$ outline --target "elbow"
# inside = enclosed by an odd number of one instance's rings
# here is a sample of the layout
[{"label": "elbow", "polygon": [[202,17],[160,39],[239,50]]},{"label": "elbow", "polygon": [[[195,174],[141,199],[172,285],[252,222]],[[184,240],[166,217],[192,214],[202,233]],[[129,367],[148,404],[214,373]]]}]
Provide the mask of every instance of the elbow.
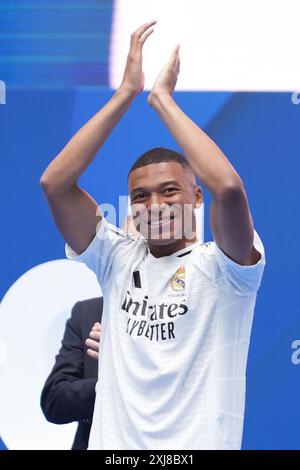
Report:
[{"label": "elbow", "polygon": [[246,194],[245,188],[243,183],[240,179],[236,181],[226,182],[225,184],[218,188],[217,195],[216,193],[215,197],[219,202],[224,203],[233,203],[241,201],[241,199],[245,198]]},{"label": "elbow", "polygon": [[44,415],[47,421],[54,424],[66,424],[66,422],[62,417],[60,413],[58,413],[54,404],[46,403],[41,404],[41,408]]},{"label": "elbow", "polygon": [[61,406],[59,406],[59,397],[54,393],[48,390],[43,390],[40,401],[40,406],[45,417],[47,421],[56,424],[66,424],[70,422],[65,416]]},{"label": "elbow", "polygon": [[59,182],[54,180],[53,177],[49,177],[44,174],[43,174],[39,181],[40,186],[45,194],[48,198],[53,198],[57,196],[61,196],[65,194],[69,191],[74,189],[73,188],[77,186],[75,185],[69,185],[68,186],[66,182]]},{"label": "elbow", "polygon": [[41,187],[44,192],[44,193],[48,194],[50,193],[52,188],[52,184],[44,174],[43,174],[40,179],[39,182],[40,187]]},{"label": "elbow", "polygon": [[62,418],[51,411],[47,410],[46,413],[44,409],[43,412],[43,413],[47,421],[53,424],[61,425],[62,424],[67,424],[70,422],[60,419]]},{"label": "elbow", "polygon": [[53,177],[49,177],[47,174],[47,169],[42,175],[39,181],[39,184],[43,191],[46,195],[50,196],[56,193],[58,189],[57,190],[57,185],[54,180]]}]

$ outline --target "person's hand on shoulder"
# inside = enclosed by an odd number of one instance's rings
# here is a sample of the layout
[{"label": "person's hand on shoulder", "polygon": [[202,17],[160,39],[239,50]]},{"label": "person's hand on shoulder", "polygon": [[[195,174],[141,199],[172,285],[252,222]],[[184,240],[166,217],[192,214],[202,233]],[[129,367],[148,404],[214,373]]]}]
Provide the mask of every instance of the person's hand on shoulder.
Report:
[{"label": "person's hand on shoulder", "polygon": [[91,357],[98,360],[99,356],[99,347],[101,331],[101,324],[97,321],[92,328],[92,329],[89,334],[89,338],[86,339],[85,343],[88,348],[87,350],[87,354]]}]

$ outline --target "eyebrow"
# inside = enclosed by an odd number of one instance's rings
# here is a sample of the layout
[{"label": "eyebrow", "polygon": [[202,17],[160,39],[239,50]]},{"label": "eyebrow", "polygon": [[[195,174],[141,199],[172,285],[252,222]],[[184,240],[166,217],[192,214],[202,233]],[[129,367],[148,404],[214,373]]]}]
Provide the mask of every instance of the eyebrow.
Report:
[{"label": "eyebrow", "polygon": [[[168,180],[170,181],[166,181],[160,184],[159,187],[161,189],[169,185],[176,185],[178,188],[180,185],[180,183],[178,181],[174,180]],[[130,194],[132,195],[138,192],[139,191],[143,191],[148,192],[147,188],[139,187],[138,188],[134,188]]]}]

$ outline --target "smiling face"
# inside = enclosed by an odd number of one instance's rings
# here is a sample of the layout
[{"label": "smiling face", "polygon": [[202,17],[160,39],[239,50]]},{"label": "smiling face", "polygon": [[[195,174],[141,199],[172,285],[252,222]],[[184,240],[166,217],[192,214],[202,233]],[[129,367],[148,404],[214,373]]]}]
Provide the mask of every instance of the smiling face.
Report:
[{"label": "smiling face", "polygon": [[193,172],[179,163],[172,161],[165,161],[144,166],[135,169],[130,173],[128,182],[133,218],[136,229],[148,240],[149,248],[153,255],[158,257],[170,254],[196,241],[196,224],[194,212],[194,208],[200,206],[202,202],[202,191],[196,184]]}]

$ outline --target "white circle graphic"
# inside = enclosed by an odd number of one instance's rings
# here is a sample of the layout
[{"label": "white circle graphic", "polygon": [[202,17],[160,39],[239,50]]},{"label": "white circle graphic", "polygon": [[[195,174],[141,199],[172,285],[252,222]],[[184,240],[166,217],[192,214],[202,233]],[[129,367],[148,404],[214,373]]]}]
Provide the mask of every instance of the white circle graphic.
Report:
[{"label": "white circle graphic", "polygon": [[0,434],[8,449],[70,449],[76,428],[76,423],[58,426],[47,422],[42,413],[40,406],[40,396],[43,385],[54,364],[54,359],[59,349],[67,318],[70,317],[72,307],[77,301],[102,295],[95,274],[81,263],[67,260],[55,260],[37,266],[25,273],[13,284],[4,297],[0,305]]}]

